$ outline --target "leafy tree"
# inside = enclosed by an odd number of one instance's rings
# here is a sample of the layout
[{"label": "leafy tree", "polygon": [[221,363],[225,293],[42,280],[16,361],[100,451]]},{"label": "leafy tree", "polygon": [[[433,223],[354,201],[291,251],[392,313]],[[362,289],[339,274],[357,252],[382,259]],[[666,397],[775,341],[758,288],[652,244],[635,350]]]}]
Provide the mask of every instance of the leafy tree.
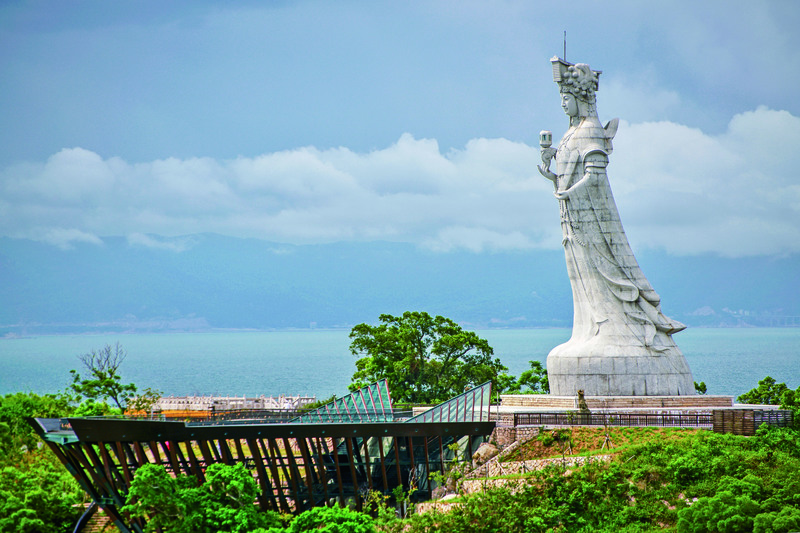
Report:
[{"label": "leafy tree", "polygon": [[707,387],[705,383],[706,382],[699,382],[699,383],[695,381],[694,384],[695,389],[697,393],[701,395],[705,395],[707,392]]},{"label": "leafy tree", "polygon": [[217,463],[210,465],[206,471],[206,482],[200,486],[195,477],[183,475],[171,477],[162,466],[147,464],[138,470],[131,485],[126,504],[122,509],[133,517],[147,519],[146,532],[156,531],[160,528],[173,533],[248,533],[263,528],[281,527],[281,520],[276,512],[260,512],[254,503],[258,492],[258,487],[251,474],[242,463],[231,466]]},{"label": "leafy tree", "polygon": [[85,495],[69,472],[61,465],[49,449],[45,447],[26,420],[29,417],[60,418],[71,413],[70,399],[62,395],[41,395],[19,392],[0,397],[0,533],[34,532],[70,532],[84,509],[79,505],[85,501]]},{"label": "leafy tree", "polygon": [[112,412],[112,408],[100,400],[88,399],[76,408],[73,404],[75,399],[65,394],[47,395],[18,392],[0,397],[0,533],[13,532],[71,532],[83,511],[82,505],[87,497],[71,475],[42,442],[27,421],[28,417],[59,418],[70,416],[87,416]]},{"label": "leafy tree", "polygon": [[94,350],[78,357],[91,377],[84,380],[76,370],[70,370],[73,382],[70,387],[77,395],[95,401],[111,400],[120,411],[124,413],[128,400],[136,395],[137,387],[133,383],[122,384],[118,370],[128,355],[125,349],[117,342],[114,347],[108,344],[98,351]]},{"label": "leafy tree", "polygon": [[505,382],[501,381],[500,391],[509,394],[550,394],[548,373],[540,361],[529,361],[530,369],[522,372],[518,380],[504,373],[501,378],[506,378]]},{"label": "leafy tree", "polygon": [[795,390],[789,389],[785,390],[781,396],[781,400],[780,405],[781,409],[791,410],[793,413],[793,424],[795,428],[800,429],[800,386]]},{"label": "leafy tree", "polygon": [[135,396],[128,398],[127,408],[129,412],[134,412],[146,414],[151,411],[162,396],[162,392],[153,389],[148,387]]},{"label": "leafy tree", "polygon": [[402,316],[380,315],[380,324],[376,326],[362,323],[352,328],[350,349],[353,355],[364,356],[357,360],[350,390],[355,390],[386,377],[395,402],[432,403],[443,401],[462,392],[467,388],[490,380],[496,382],[500,372],[507,370],[498,359],[492,359],[493,351],[489,343],[473,332],[465,331],[452,320],[441,316],[431,317],[427,312],[405,312]]},{"label": "leafy tree", "polygon": [[745,494],[738,496],[729,491],[723,491],[711,497],[702,497],[690,507],[679,512],[678,533],[748,533],[753,531],[754,519],[761,511],[760,507],[749,495]]},{"label": "leafy tree", "polygon": [[93,399],[87,399],[80,403],[75,409],[72,416],[79,417],[93,417],[113,415],[119,415],[123,414],[121,410],[110,406],[105,401],[96,401]]},{"label": "leafy tree", "polygon": [[5,462],[15,461],[24,450],[31,450],[42,443],[26,420],[28,417],[59,418],[69,415],[72,410],[69,398],[63,395],[39,395],[32,393],[17,392],[0,397],[0,466]]},{"label": "leafy tree", "polygon": [[768,376],[758,382],[758,386],[743,394],[738,397],[737,401],[742,403],[753,404],[778,405],[784,392],[790,390],[785,383],[777,383],[774,378]]},{"label": "leafy tree", "polygon": [[84,510],[82,504],[86,497],[74,479],[64,467],[48,451],[47,455],[41,454],[36,460],[24,462],[16,466],[8,466],[0,468],[0,533],[35,533],[70,532]]},{"label": "leafy tree", "polygon": [[774,378],[768,376],[759,381],[757,387],[738,397],[737,401],[744,403],[757,404],[779,405],[782,409],[791,410],[794,414],[794,423],[795,427],[800,428],[800,386],[794,391],[784,383],[777,383]]}]

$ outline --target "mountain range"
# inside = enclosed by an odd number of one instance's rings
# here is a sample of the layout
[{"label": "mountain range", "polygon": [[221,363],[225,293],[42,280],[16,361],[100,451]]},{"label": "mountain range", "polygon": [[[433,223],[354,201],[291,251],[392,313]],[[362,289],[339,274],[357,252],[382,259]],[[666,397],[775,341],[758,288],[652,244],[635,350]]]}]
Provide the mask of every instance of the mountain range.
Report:
[{"label": "mountain range", "polygon": [[[450,317],[469,329],[501,327],[571,327],[572,296],[561,250],[506,251],[493,253],[435,252],[404,243],[380,242],[293,245],[199,233],[175,238],[149,236],[145,238],[103,237],[99,243],[77,243],[66,249],[28,239],[0,238],[0,337],[66,333],[200,331],[237,329],[348,328],[360,322],[375,323],[381,313],[399,314],[406,310],[421,310]],[[655,250],[636,251],[641,267],[662,299],[662,308],[667,315],[691,326],[800,326],[800,261],[798,256],[729,258],[712,255],[676,256]]]}]

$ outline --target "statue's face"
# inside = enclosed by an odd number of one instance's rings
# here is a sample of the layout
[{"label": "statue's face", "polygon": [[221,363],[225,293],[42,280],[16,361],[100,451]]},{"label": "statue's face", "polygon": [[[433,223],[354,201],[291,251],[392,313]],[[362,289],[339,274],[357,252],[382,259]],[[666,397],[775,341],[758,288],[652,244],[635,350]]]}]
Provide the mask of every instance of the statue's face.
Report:
[{"label": "statue's face", "polygon": [[577,102],[575,98],[572,94],[568,93],[562,93],[562,107],[567,115],[571,117],[577,116],[578,110],[578,106]]}]

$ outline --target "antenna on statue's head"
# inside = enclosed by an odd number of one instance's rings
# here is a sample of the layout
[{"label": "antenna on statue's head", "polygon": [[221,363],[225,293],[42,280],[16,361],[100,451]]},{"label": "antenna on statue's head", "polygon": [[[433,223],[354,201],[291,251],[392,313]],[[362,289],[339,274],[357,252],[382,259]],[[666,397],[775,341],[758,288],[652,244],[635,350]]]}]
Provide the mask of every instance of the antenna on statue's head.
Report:
[{"label": "antenna on statue's head", "polygon": [[563,58],[565,62],[567,60],[566,55],[566,30],[564,30],[563,45]]}]

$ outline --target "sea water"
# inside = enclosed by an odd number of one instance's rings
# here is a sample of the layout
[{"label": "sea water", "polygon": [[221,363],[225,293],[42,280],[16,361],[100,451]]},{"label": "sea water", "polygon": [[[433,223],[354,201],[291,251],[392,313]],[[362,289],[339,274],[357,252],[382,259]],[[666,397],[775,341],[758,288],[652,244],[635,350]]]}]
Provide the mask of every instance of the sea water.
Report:
[{"label": "sea water", "polygon": [[[40,393],[53,393],[66,389],[70,382],[70,369],[82,370],[78,355],[119,342],[129,355],[119,369],[123,381],[163,391],[165,395],[226,395],[267,396],[307,394],[319,398],[346,394],[358,358],[349,351],[349,329],[291,331],[49,336],[0,339],[0,395],[20,391]],[[737,396],[756,386],[758,380],[768,375],[792,388],[800,387],[800,328],[692,328],[674,336],[687,359],[696,381],[706,383],[709,394]],[[477,331],[494,349],[495,355],[516,376],[529,367],[529,360],[545,362],[549,350],[570,338],[570,329],[494,329]]]}]

